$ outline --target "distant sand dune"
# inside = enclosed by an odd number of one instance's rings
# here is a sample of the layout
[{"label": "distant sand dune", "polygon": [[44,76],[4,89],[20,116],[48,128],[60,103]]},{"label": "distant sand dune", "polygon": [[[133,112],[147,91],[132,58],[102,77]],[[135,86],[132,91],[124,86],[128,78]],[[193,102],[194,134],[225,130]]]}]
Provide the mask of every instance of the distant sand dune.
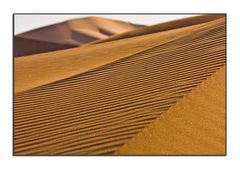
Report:
[{"label": "distant sand dune", "polygon": [[62,44],[53,42],[49,42],[38,40],[32,39],[28,39],[21,37],[15,37],[14,40],[14,47],[22,50],[14,50],[14,56],[21,56],[34,54],[39,53],[49,52],[53,51],[66,49],[75,47],[79,47],[78,46],[77,44]]},{"label": "distant sand dune", "polygon": [[[32,30],[15,36],[16,41],[14,49],[14,56],[21,56],[40,53],[52,51],[53,49],[52,45],[48,46],[49,45],[44,45],[37,43],[31,43],[37,41],[46,42],[50,44],[54,44],[56,45],[55,49],[57,50],[79,46],[96,40],[108,38],[110,36],[126,32],[141,27],[145,27],[142,25],[138,25],[115,20],[108,19],[96,17],[89,17],[87,18],[75,19],[60,23]],[[21,46],[21,43],[26,44]],[[59,48],[61,46],[64,48]]]},{"label": "distant sand dune", "polygon": [[[116,153],[131,154],[137,154],[142,152],[147,154],[158,153],[152,150],[154,145],[164,145],[164,149],[158,148],[160,154],[165,153],[187,154],[202,153],[202,151],[193,150],[192,142],[196,146],[209,146],[209,151],[205,151],[205,154],[219,153],[224,154],[225,137],[224,132],[225,121],[223,112],[224,100],[224,66],[226,61],[225,50],[225,18],[221,17],[195,26],[140,36],[73,49],[14,59],[16,63],[15,72],[16,77],[15,86],[18,90],[15,95],[14,104],[14,149],[16,155],[69,155],[92,154],[112,154]],[[185,139],[192,146],[187,149],[180,147],[178,151],[173,151],[168,147],[179,148],[171,140],[167,146],[168,140],[176,137],[178,130],[168,127],[170,124],[163,123],[161,129],[167,128],[171,132],[168,138],[168,133],[157,129],[162,118],[166,117],[171,124],[173,123],[178,109],[183,110],[181,118],[189,120],[184,123],[192,122],[192,128],[189,132],[199,131],[201,137],[206,135],[206,139]],[[57,61],[56,65],[52,64],[54,68],[62,68],[63,72],[67,72],[65,63],[69,61],[69,68],[74,68],[73,72],[65,74],[58,71],[61,76],[60,80],[53,80],[57,73],[53,74],[50,80],[34,83],[34,78],[38,75],[42,78],[46,77],[47,73],[43,76],[44,70],[50,72],[50,56],[54,57],[51,62]],[[75,69],[73,63],[77,59],[84,60],[83,64],[90,66],[85,69]],[[27,75],[34,85],[23,88],[17,88],[21,84],[27,84],[26,80],[22,83],[20,78],[27,79]],[[202,123],[196,123],[197,111],[204,111],[199,118]],[[151,131],[158,132],[151,143]],[[83,58],[84,54],[89,54],[89,63]],[[161,142],[157,142],[158,136],[164,136]],[[184,124],[182,131],[186,131],[188,124]],[[97,65],[92,62],[98,62],[103,59],[102,64]],[[91,49],[95,49],[95,55],[90,53]],[[181,121],[176,121],[176,125],[180,127]],[[203,107],[188,107],[190,104]],[[209,105],[204,102],[205,98],[209,100]],[[144,134],[150,124],[151,129]],[[216,96],[220,101],[211,99]],[[212,111],[208,108],[215,104]],[[191,110],[194,114],[186,114]],[[184,145],[182,140],[178,145]],[[187,136],[182,133],[183,139]],[[214,109],[219,106],[219,111]],[[216,88],[210,87],[216,84]],[[208,134],[216,131],[216,134]],[[25,77],[23,72],[28,73]],[[212,114],[208,116],[210,110]],[[152,44],[145,47],[148,43]],[[36,72],[27,72],[37,70]],[[171,111],[167,117],[168,111]]]}]

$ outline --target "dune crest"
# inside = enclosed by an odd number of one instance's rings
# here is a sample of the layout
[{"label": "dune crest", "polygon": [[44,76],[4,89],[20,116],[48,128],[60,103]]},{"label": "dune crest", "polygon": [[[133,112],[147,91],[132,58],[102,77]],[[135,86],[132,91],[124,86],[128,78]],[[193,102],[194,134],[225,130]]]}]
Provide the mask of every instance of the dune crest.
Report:
[{"label": "dune crest", "polygon": [[[110,19],[97,17],[89,17],[83,18],[75,19],[56,24],[47,26],[23,33],[15,36],[14,45],[14,56],[21,56],[34,54],[48,52],[56,50],[65,49],[66,47],[71,48],[79,46],[98,40],[107,38],[111,36],[133,30],[140,27],[145,27],[142,25],[138,25]],[[43,43],[51,43],[51,46],[45,45],[37,43],[32,44],[33,41],[39,41]],[[61,49],[60,46],[64,46]]]},{"label": "dune crest", "polygon": [[106,39],[98,40],[91,43],[92,44],[107,42],[108,42],[116,40],[128,38],[140,36],[154,33],[159,32],[169,31],[170,30],[177,29],[190,26],[201,24],[213,21],[219,19],[224,18],[224,15],[218,14],[214,15],[205,15],[197,16],[181,19],[176,20],[162,23],[154,25],[147,27],[140,28],[135,30],[129,31],[125,33],[115,35]]}]

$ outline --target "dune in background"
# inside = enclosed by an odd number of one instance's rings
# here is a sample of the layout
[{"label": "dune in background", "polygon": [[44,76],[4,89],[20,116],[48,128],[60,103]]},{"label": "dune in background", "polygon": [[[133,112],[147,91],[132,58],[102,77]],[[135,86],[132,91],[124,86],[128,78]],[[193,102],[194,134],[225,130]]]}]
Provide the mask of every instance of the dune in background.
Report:
[{"label": "dune in background", "polygon": [[109,37],[114,35],[123,33],[140,27],[144,27],[143,25],[139,25],[120,21],[97,17],[89,17],[83,18],[75,19],[56,24],[36,29],[14,36],[14,56],[21,56],[34,54],[47,52],[54,51],[62,49],[71,48],[83,45],[92,42],[96,40],[105,39]]},{"label": "dune in background", "polygon": [[109,40],[96,41],[85,46],[52,52],[25,56],[15,58],[14,135],[14,151],[16,155],[62,155],[131,154],[156,154],[163,155],[174,154],[181,155],[186,154],[225,155],[225,72],[226,52],[225,15],[205,15],[161,24],[138,29],[125,33],[110,37]]},{"label": "dune in background", "polygon": [[14,47],[15,45],[14,55],[15,57],[27,55],[39,53],[41,53],[53,51],[66,49],[71,48],[78,47],[78,45],[76,44],[63,44],[54,42],[50,42],[38,40],[21,37],[16,36],[15,38],[14,36]]}]

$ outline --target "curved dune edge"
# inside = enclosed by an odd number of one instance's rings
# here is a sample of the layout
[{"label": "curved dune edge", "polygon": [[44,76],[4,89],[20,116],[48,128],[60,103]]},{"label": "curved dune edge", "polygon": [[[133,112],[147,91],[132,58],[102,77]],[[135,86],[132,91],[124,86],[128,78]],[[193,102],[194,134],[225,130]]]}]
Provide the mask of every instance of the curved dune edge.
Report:
[{"label": "curved dune edge", "polygon": [[[77,48],[58,51],[15,58],[15,67],[14,72],[15,76],[14,91],[15,94],[40,86],[63,79],[70,77],[77,74],[85,72],[104,65],[121,59],[151,48],[159,45],[167,43],[203,30],[207,29],[213,25],[205,23],[201,24],[173,30],[140,36],[133,38],[124,39],[107,43],[104,43]],[[217,20],[212,22],[212,24],[219,21]]]},{"label": "curved dune edge", "polygon": [[106,42],[128,38],[133,37],[159,32],[168,31],[173,29],[177,29],[194,25],[201,24],[219,19],[224,18],[225,15],[219,14],[213,14],[209,15],[206,15],[190,17],[162,23],[147,27],[139,28],[135,30],[130,31],[125,33],[119,34],[114,35],[106,39],[102,39],[98,40],[85,45],[93,44],[96,44]]},{"label": "curved dune edge", "polygon": [[[98,17],[94,16],[96,17],[89,17],[73,19],[55,24],[50,25],[42,27],[26,32],[16,35],[17,37],[21,37],[29,39],[39,40],[61,44],[69,44],[69,42],[75,42],[75,43],[80,45],[86,43],[78,38],[71,33],[73,32],[80,33],[79,36],[83,35],[85,36],[94,37],[97,39],[101,39],[109,36],[111,35],[109,35],[104,34],[109,32],[112,35],[122,33],[129,31],[136,29],[134,28],[144,27],[144,25],[138,25],[122,21],[105,18]],[[86,33],[85,30],[89,30]]]},{"label": "curved dune edge", "polygon": [[98,17],[87,17],[85,18],[81,18],[70,20],[63,22],[39,28],[22,33],[14,36],[14,57],[19,57],[36,54],[54,51],[61,50],[68,48],[79,47],[96,40],[105,39],[111,36],[131,31],[140,27],[146,27],[143,25],[138,25],[126,22],[104,18]]},{"label": "curved dune edge", "polygon": [[226,138],[225,129],[225,65],[222,68],[190,92],[181,100],[177,102],[175,106],[171,107],[168,111],[164,113],[140,133],[129,141],[114,154],[122,155],[139,154],[158,155],[223,155],[226,153],[225,146],[225,136]]}]

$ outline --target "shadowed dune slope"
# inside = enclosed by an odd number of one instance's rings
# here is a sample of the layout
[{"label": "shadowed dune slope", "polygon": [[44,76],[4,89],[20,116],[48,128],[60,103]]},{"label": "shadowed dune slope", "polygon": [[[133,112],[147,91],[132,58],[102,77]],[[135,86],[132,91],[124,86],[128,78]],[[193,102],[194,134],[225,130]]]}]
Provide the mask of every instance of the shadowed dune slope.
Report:
[{"label": "shadowed dune slope", "polygon": [[160,44],[138,53],[104,65],[83,73],[22,92],[15,95],[14,104],[14,147],[16,155],[52,155],[56,154],[67,155],[94,154],[113,154],[134,137],[163,113],[167,111],[193,89],[225,65],[225,20],[221,19],[213,23],[209,21],[209,26],[204,25],[202,29],[198,29],[190,34],[164,44]]},{"label": "shadowed dune slope", "polygon": [[15,93],[21,92],[62,79],[81,73],[88,71],[120,59],[123,59],[132,55],[148,49],[159,45],[163,45],[172,41],[182,38],[186,36],[191,36],[194,34],[198,34],[207,30],[210,30],[215,27],[215,25],[219,24],[225,20],[223,19],[219,19],[217,20],[192,26],[185,27],[174,30],[166,31],[158,33],[149,34],[132,38],[125,39],[114,41],[93,45],[77,48],[41,54],[15,58]]},{"label": "shadowed dune slope", "polygon": [[53,51],[65,49],[76,47],[78,47],[78,45],[70,44],[63,44],[51,42],[41,41],[40,40],[28,39],[21,37],[14,37],[14,56],[18,56],[29,55],[39,53],[43,53],[49,51],[47,52]]},{"label": "shadowed dune slope", "polygon": [[[80,46],[87,43],[97,40],[107,38],[111,36],[133,30],[140,27],[144,27],[145,26],[115,20],[97,17],[89,17],[85,18],[75,19],[56,24],[40,28],[20,34],[14,37],[14,41],[18,41],[14,43],[14,56],[20,56],[40,53],[52,51],[53,48],[52,45],[48,46],[48,45],[43,46],[42,44],[38,43],[32,43],[33,41],[44,42],[57,45],[56,50],[65,49],[66,47],[71,48],[76,46]],[[19,46],[19,43],[24,43],[25,45]],[[58,47],[63,46],[63,49]],[[42,50],[37,50],[40,48]]]},{"label": "shadowed dune slope", "polygon": [[194,89],[175,105],[166,112],[161,114],[161,116],[148,127],[147,126],[144,130],[118,150],[117,154],[164,154],[181,155],[186,154],[225,155],[225,137],[226,139],[225,130],[225,66],[224,66],[208,79]]},{"label": "shadowed dune slope", "polygon": [[129,31],[125,33],[115,35],[106,39],[98,40],[91,43],[93,44],[107,42],[121,39],[134,37],[149,34],[159,32],[166,31],[170,30],[184,27],[191,26],[208,22],[225,17],[226,16],[221,14],[218,14],[214,15],[205,15],[192,17],[181,19],[176,20],[162,23],[155,25],[147,27],[140,28],[135,30]]}]

